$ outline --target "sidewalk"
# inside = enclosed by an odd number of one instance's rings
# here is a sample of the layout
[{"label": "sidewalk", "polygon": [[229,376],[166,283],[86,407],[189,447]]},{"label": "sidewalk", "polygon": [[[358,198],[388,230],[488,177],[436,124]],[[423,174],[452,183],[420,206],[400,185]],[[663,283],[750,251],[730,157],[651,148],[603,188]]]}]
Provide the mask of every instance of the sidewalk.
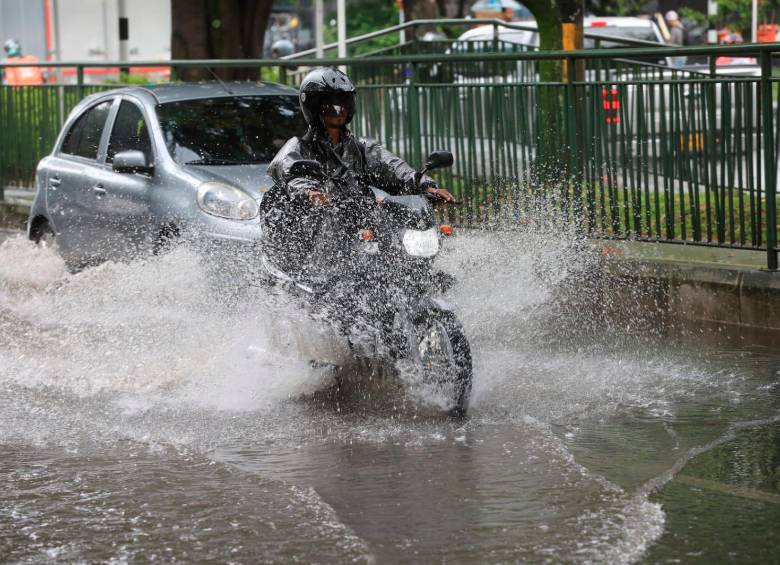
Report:
[{"label": "sidewalk", "polygon": [[707,265],[714,267],[741,268],[757,270],[766,268],[766,252],[761,250],[723,248],[688,244],[653,243],[639,241],[597,240],[596,245],[601,248],[602,254],[631,260],[646,261],[680,262]]},{"label": "sidewalk", "polygon": [[0,202],[3,204],[13,206],[24,206],[29,207],[36,191],[32,188],[26,189],[22,189],[11,187],[4,187],[4,199]]},{"label": "sidewalk", "polygon": [[712,335],[749,343],[776,346],[780,343],[780,272],[766,271],[766,252],[759,251],[687,245],[599,240],[595,242],[605,259],[605,272],[614,280],[624,282],[608,289],[615,311],[610,311],[608,315],[640,318],[648,312],[658,312],[669,327],[682,328],[690,333],[712,330]]},{"label": "sidewalk", "polygon": [[35,193],[31,190],[25,190],[16,188],[6,187],[4,190],[4,199],[0,201],[0,229],[7,228],[18,230],[24,230],[31,203]]}]

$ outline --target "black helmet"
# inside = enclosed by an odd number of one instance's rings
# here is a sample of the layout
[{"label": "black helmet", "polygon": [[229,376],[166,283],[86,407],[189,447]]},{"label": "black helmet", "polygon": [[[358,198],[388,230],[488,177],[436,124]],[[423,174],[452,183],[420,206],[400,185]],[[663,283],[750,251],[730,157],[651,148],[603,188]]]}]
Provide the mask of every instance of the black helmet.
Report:
[{"label": "black helmet", "polygon": [[329,108],[345,107],[347,111],[346,125],[351,122],[354,112],[356,89],[346,74],[336,68],[320,67],[312,70],[304,78],[300,86],[300,106],[305,119],[310,126],[320,128],[323,126],[320,115]]}]

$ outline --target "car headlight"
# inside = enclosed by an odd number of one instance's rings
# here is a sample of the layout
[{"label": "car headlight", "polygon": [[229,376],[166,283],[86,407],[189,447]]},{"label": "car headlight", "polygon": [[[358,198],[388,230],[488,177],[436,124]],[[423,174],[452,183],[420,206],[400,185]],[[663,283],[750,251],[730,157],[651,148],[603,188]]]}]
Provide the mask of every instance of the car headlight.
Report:
[{"label": "car headlight", "polygon": [[212,215],[224,218],[242,220],[249,220],[255,218],[259,211],[256,201],[244,191],[228,185],[216,182],[206,182],[199,187],[197,195],[197,202],[200,208],[205,212]]},{"label": "car headlight", "polygon": [[439,240],[436,228],[432,228],[424,231],[408,229],[404,231],[402,238],[403,245],[407,253],[412,256],[419,257],[433,257],[438,253],[439,247]]}]

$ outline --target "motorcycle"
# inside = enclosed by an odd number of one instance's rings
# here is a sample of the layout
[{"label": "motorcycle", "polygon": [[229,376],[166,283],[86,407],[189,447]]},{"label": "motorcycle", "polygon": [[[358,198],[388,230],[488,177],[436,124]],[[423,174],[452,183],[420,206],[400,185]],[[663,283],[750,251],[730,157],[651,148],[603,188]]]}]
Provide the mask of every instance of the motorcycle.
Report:
[{"label": "motorcycle", "polygon": [[[442,296],[453,284],[455,278],[434,269],[434,261],[441,247],[441,238],[435,218],[430,194],[393,196],[373,185],[355,189],[354,180],[328,177],[317,161],[302,160],[293,164],[291,175],[316,179],[328,195],[329,205],[313,207],[306,202],[293,202],[279,186],[270,190],[260,207],[264,228],[262,264],[268,279],[302,300],[311,315],[334,326],[337,334],[345,338],[352,354],[359,359],[403,364],[417,372],[426,386],[432,386],[447,399],[445,409],[451,417],[465,417],[472,385],[472,361],[469,343],[452,305]],[[422,171],[416,173],[418,186],[424,174],[435,169],[453,165],[452,153],[439,151],[430,155]]]}]

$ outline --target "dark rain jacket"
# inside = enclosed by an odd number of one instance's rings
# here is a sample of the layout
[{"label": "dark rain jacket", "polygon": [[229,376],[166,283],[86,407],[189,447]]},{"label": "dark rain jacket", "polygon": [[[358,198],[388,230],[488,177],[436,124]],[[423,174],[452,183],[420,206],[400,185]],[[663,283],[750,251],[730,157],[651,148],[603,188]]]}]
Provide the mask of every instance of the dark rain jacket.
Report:
[{"label": "dark rain jacket", "polygon": [[322,191],[323,187],[320,181],[309,178],[294,178],[290,173],[291,166],[298,160],[315,160],[321,164],[327,176],[347,180],[354,179],[364,191],[369,184],[394,195],[420,193],[427,188],[436,186],[436,181],[425,175],[419,187],[415,183],[416,172],[404,160],[390,152],[374,141],[355,138],[345,127],[342,141],[334,147],[327,138],[316,130],[311,129],[302,137],[292,137],[276,155],[269,168],[269,173],[275,184],[285,188],[290,197],[305,197],[309,191]]},{"label": "dark rain jacket", "polygon": [[[345,127],[342,141],[335,147],[320,133],[311,128],[302,138],[294,137],[285,144],[272,161],[268,171],[274,182],[274,187],[263,197],[265,240],[266,249],[273,255],[273,263],[286,272],[306,276],[311,273],[342,268],[337,261],[322,260],[323,257],[335,257],[320,248],[339,247],[342,243],[335,234],[325,239],[318,237],[327,208],[315,208],[309,205],[307,197],[309,191],[324,191],[341,196],[356,196],[355,202],[361,202],[360,196],[374,197],[368,186],[374,186],[394,195],[422,193],[426,188],[437,186],[431,177],[424,176],[419,186],[415,184],[416,172],[403,160],[374,142],[355,138]],[[339,182],[292,176],[289,169],[298,160],[315,160],[320,163],[326,176],[347,182]]]}]

